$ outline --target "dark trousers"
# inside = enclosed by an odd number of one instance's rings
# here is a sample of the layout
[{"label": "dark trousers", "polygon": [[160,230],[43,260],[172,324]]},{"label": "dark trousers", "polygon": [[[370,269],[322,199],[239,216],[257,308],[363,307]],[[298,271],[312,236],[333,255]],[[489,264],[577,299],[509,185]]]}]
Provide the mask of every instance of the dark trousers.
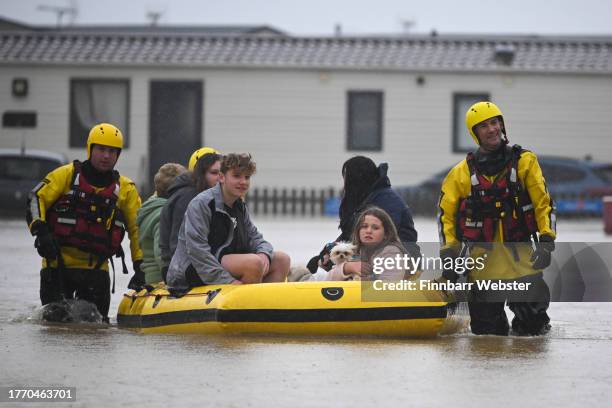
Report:
[{"label": "dark trousers", "polygon": [[506,302],[515,316],[512,321],[512,330],[515,335],[536,335],[545,334],[550,328],[550,319],[546,312],[550,302],[550,291],[541,273],[514,280],[515,282],[530,283],[529,289],[525,291],[507,291],[479,290],[475,283],[469,294],[468,302],[470,314],[472,333],[478,334],[508,335],[510,327],[504,308]]},{"label": "dark trousers", "polygon": [[95,304],[100,313],[105,321],[108,321],[108,315],[110,304],[110,276],[108,271],[93,269],[72,269],[64,268],[61,271],[55,268],[42,268],[41,273],[40,296],[42,305],[67,299],[81,299]]},{"label": "dark trousers", "polygon": [[187,282],[190,288],[202,286],[206,285],[205,284],[201,279],[197,273],[197,272],[194,267],[190,264],[185,273]]}]

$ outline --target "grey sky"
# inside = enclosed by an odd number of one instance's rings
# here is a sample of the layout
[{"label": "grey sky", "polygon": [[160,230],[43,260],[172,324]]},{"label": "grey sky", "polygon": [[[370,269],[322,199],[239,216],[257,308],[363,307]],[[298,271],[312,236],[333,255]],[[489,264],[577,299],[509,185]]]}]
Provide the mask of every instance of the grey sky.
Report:
[{"label": "grey sky", "polygon": [[412,32],[427,33],[434,29],[441,33],[510,33],[533,34],[612,34],[612,8],[607,0],[501,0],[486,2],[479,0],[378,0],[374,1],[352,0],[0,0],[0,15],[9,18],[29,23],[54,25],[56,21],[54,13],[37,10],[38,5],[66,6],[73,4],[78,6],[77,24],[123,24],[127,23],[146,24],[146,11],[162,11],[161,24],[267,24],[297,35],[323,35],[332,34],[335,23],[340,23],[345,34],[386,33],[397,33],[402,31],[402,21],[415,21]]}]

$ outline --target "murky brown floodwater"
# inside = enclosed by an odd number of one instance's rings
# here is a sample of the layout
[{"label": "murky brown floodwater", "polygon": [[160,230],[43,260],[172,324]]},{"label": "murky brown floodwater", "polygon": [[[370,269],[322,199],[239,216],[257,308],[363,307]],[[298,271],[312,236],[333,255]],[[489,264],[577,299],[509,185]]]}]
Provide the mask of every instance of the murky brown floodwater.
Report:
[{"label": "murky brown floodwater", "polygon": [[[31,319],[38,305],[38,275],[39,261],[23,222],[0,221],[0,386],[72,386],[77,388],[77,401],[70,405],[77,407],[137,405],[149,407],[185,406],[192,403],[201,406],[351,406],[425,406],[608,406],[612,393],[612,303],[553,303],[550,309],[553,327],[549,335],[539,338],[476,336],[464,334],[430,340],[388,340],[366,339],[190,336],[180,335],[144,335],[116,328],[92,325],[73,326],[44,324]],[[262,221],[260,227],[272,242],[296,231],[306,232],[287,249],[296,258],[305,258],[319,246],[318,231],[333,237],[333,222],[304,220],[290,223]],[[115,314],[121,293],[119,289],[111,303],[111,315]],[[117,288],[125,288],[128,277],[118,276]],[[595,239],[583,230],[584,240]],[[53,408],[69,404],[53,403]]]}]

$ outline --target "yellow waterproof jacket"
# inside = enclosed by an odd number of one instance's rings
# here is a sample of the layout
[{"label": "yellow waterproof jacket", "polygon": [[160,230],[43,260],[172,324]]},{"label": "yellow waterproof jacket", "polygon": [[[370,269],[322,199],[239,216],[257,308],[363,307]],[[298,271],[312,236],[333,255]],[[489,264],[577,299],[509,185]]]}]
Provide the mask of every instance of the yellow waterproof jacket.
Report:
[{"label": "yellow waterproof jacket", "polygon": [[[510,245],[503,245],[503,232],[501,219],[497,224],[494,242],[500,244],[494,244],[492,249],[485,249],[479,246],[475,246],[470,253],[473,258],[486,255],[485,260],[485,268],[481,270],[473,269],[469,275],[470,280],[485,279],[512,279],[541,272],[532,268],[530,258],[533,250],[530,243],[518,243],[512,244],[517,250],[512,250]],[[458,252],[461,246],[457,232],[457,220],[459,207],[461,200],[468,197],[471,192],[470,173],[466,158],[451,169],[442,184],[438,213],[438,223],[441,248],[452,248]],[[533,205],[539,234],[556,238],[555,212],[552,200],[547,190],[541,169],[535,154],[529,151],[522,151],[517,166],[518,180],[528,193]],[[499,174],[493,177],[484,176],[489,180],[493,181]]]},{"label": "yellow waterproof jacket", "polygon": [[[71,190],[74,172],[74,164],[70,163],[54,170],[46,176],[44,180],[33,189],[27,211],[31,220],[29,227],[31,228],[33,223],[38,220],[46,221],[46,211],[62,196],[66,194]],[[119,191],[117,206],[123,213],[130,243],[131,256],[133,261],[142,260],[142,253],[138,243],[138,229],[136,221],[137,212],[141,205],[141,200],[135,185],[129,178],[120,175],[119,182]],[[72,247],[61,247],[61,254],[66,268],[93,269],[97,262],[97,257]],[[104,270],[108,270],[108,260],[99,267]],[[51,267],[56,267],[56,261],[53,261]],[[46,267],[46,260],[43,259],[43,267]],[[103,188],[93,188],[100,192]]]}]

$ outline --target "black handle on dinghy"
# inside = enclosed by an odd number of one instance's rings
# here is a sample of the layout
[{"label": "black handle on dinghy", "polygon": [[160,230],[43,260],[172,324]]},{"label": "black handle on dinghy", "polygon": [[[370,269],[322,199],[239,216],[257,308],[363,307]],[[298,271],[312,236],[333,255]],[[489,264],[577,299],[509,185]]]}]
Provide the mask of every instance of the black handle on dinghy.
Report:
[{"label": "black handle on dinghy", "polygon": [[343,296],[344,292],[344,289],[340,287],[329,287],[327,288],[323,288],[322,287],[321,292],[324,298],[331,301],[335,301],[339,299]]}]

